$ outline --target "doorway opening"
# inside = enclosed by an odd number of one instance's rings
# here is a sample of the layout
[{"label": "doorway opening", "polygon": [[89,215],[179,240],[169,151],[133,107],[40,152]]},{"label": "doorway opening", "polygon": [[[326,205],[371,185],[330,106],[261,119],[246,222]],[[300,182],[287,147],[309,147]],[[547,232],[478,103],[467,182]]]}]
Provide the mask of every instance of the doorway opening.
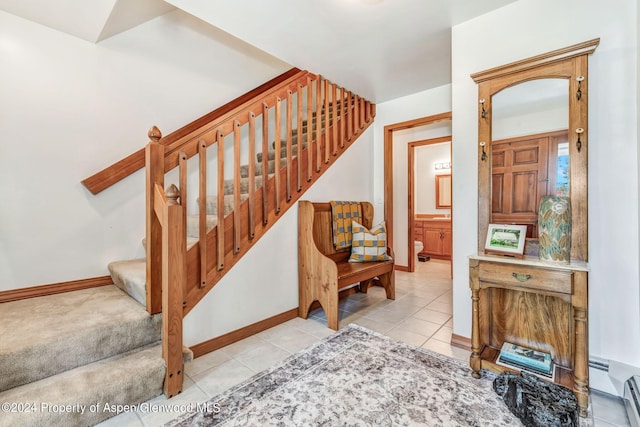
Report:
[{"label": "doorway opening", "polygon": [[408,143],[408,224],[413,223],[414,231],[413,238],[409,240],[408,255],[408,272],[414,272],[420,267],[424,267],[421,263],[434,259],[452,261],[452,238],[451,215],[452,211],[451,196],[451,136],[440,137],[416,141]]},{"label": "doorway opening", "polygon": [[[408,215],[409,198],[413,197],[408,188],[407,172],[403,172],[407,164],[405,159],[409,150],[408,143],[419,138],[405,139],[409,135],[418,135],[418,130],[426,130],[426,135],[436,137],[447,137],[451,141],[450,132],[451,112],[440,114],[384,126],[384,214],[387,226],[387,236],[389,244],[394,250],[396,254],[396,269],[400,271],[415,271],[414,253],[415,221],[410,221]],[[433,135],[432,129],[436,129],[440,135]],[[394,161],[394,151],[396,151],[395,155],[398,160]],[[394,148],[394,140],[398,142]]]}]

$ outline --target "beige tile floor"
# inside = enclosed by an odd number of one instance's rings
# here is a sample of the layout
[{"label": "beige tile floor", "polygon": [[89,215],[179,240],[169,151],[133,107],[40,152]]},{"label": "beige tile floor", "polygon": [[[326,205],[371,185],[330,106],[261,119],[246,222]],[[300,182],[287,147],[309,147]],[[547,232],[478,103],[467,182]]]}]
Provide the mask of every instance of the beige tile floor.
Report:
[{"label": "beige tile floor", "polygon": [[[183,393],[168,400],[162,395],[148,402],[150,408],[163,408],[163,412],[145,412],[125,413],[101,423],[100,427],[155,427],[177,417],[189,403],[203,402],[333,333],[327,326],[323,310],[319,309],[312,312],[308,320],[297,318],[198,358],[185,367],[185,385]],[[352,322],[399,340],[462,360],[467,362],[470,352],[449,345],[452,332],[452,282],[450,276],[450,262],[432,260],[418,263],[416,273],[396,272],[396,301],[387,300],[383,288],[372,287],[367,294],[354,294],[339,303],[340,329]],[[595,427],[630,426],[621,399],[594,391],[592,398]]]}]

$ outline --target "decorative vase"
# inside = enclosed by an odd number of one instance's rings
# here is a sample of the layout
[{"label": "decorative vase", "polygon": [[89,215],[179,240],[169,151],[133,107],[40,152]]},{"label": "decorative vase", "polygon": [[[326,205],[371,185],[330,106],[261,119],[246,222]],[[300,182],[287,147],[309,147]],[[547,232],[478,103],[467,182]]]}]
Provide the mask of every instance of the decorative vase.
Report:
[{"label": "decorative vase", "polygon": [[546,196],[541,199],[538,216],[539,258],[544,261],[563,263],[569,263],[570,259],[571,245],[571,213],[570,198],[562,196]]}]

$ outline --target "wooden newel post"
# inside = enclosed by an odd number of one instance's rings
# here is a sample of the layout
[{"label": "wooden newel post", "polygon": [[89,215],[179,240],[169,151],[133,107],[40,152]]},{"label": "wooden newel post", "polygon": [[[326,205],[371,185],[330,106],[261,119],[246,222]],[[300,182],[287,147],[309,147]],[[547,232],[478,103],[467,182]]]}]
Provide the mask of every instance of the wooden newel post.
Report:
[{"label": "wooden newel post", "polygon": [[162,307],[161,290],[162,258],[161,249],[162,227],[154,209],[155,203],[155,184],[164,189],[164,146],[158,143],[162,136],[161,131],[154,125],[148,132],[149,142],[145,149],[146,163],[146,309],[151,314],[161,313]]},{"label": "wooden newel post", "polygon": [[183,384],[183,355],[182,351],[183,343],[182,325],[183,313],[183,290],[186,279],[186,236],[184,226],[184,207],[177,201],[181,193],[173,183],[166,191],[167,201],[163,208],[162,251],[162,348],[167,370],[165,375],[164,390],[165,395],[169,398],[181,393]]}]

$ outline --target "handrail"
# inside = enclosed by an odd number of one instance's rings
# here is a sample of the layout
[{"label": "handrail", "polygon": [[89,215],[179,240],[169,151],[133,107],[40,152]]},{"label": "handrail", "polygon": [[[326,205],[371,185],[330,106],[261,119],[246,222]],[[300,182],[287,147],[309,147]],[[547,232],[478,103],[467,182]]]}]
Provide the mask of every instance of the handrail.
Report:
[{"label": "handrail", "polygon": [[[160,143],[164,145],[169,145],[207,124],[255,98],[263,96],[265,92],[279,85],[283,82],[301,73],[308,73],[297,68],[293,68],[222,106],[165,136]],[[106,189],[137,171],[145,166],[145,149],[142,148],[99,172],[83,180],[82,183],[91,193],[95,195]]]}]

